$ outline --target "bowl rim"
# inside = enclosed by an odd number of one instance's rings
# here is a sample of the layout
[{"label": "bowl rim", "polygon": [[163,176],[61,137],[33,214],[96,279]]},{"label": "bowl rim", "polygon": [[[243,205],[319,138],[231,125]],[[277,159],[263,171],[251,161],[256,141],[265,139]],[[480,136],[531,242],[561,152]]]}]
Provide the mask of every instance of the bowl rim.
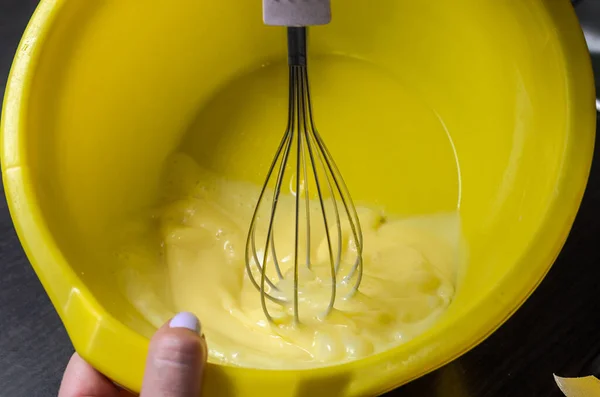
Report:
[{"label": "bowl rim", "polygon": [[[504,292],[498,296],[489,294],[467,313],[471,320],[467,326],[462,322],[451,324],[453,343],[430,344],[427,332],[406,345],[357,361],[329,367],[301,370],[265,370],[230,367],[209,364],[205,381],[210,389],[211,375],[225,375],[229,381],[256,385],[276,379],[283,384],[308,379],[316,370],[322,378],[346,372],[368,373],[371,378],[368,382],[356,385],[353,395],[378,394],[391,390],[446,364],[473,348],[497,329],[521,306],[547,274],[568,236],[583,196],[589,174],[594,148],[596,119],[595,92],[591,62],[583,34],[570,1],[539,0],[557,28],[557,39],[562,55],[567,93],[567,140],[559,177],[562,187],[553,197],[538,231],[519,261],[528,264],[517,280],[508,273],[497,286]],[[26,161],[28,102],[41,53],[45,42],[63,7],[70,0],[41,0],[20,42],[7,82],[0,125],[0,154],[4,187],[12,219],[25,252],[63,322],[78,352],[111,379],[131,390],[140,391],[143,374],[143,358],[146,354],[149,341],[117,320],[98,302],[64,258],[45,221]],[[367,370],[383,362],[389,362],[388,370],[375,372]]]}]

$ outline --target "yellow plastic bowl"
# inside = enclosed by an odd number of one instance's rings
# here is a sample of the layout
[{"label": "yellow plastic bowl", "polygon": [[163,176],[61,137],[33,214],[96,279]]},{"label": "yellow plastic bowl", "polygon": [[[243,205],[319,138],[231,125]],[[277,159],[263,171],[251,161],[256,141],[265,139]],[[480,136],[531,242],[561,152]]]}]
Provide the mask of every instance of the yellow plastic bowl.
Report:
[{"label": "yellow plastic bowl", "polygon": [[[584,39],[569,0],[443,0],[425,1],[381,0],[334,0],[334,23],[312,31],[312,54],[337,54],[386,69],[403,80],[408,92],[429,103],[451,136],[460,168],[459,181],[430,180],[433,170],[443,167],[438,156],[418,158],[410,144],[422,131],[395,131],[392,124],[413,116],[399,105],[397,115],[364,132],[365,142],[380,142],[378,156],[364,152],[356,158],[357,142],[346,142],[341,151],[332,130],[331,145],[357,197],[365,199],[381,184],[392,186],[406,174],[406,184],[375,192],[382,202],[403,204],[409,213],[454,209],[458,200],[469,250],[469,266],[450,310],[430,331],[402,346],[357,362],[320,369],[300,371],[268,371],[210,365],[206,375],[206,395],[254,395],[270,396],[327,395],[362,396],[383,393],[443,365],[476,345],[510,316],[542,280],[567,237],[585,187],[593,151],[595,119],[593,77]],[[108,223],[149,205],[153,201],[162,160],[175,149],[203,105],[232,80],[285,55],[284,31],[262,26],[260,1],[235,2],[194,0],[102,1],[43,0],[24,35],[8,82],[2,118],[2,168],[6,193],[16,228],[30,260],[63,321],[78,352],[109,377],[133,391],[140,390],[151,325],[134,308],[115,285],[116,264],[104,253]],[[392,171],[372,173],[363,161],[391,161]],[[350,80],[347,86],[360,91],[360,82]],[[352,117],[336,109],[341,121]],[[368,185],[373,174],[382,183]]]}]

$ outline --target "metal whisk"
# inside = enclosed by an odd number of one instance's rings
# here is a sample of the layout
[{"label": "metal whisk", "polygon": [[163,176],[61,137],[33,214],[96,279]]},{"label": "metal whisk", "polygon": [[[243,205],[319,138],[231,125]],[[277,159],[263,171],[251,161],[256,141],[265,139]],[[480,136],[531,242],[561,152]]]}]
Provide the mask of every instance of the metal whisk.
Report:
[{"label": "metal whisk", "polygon": [[[363,268],[362,255],[363,237],[357,212],[345,183],[329,151],[317,130],[313,117],[307,68],[307,26],[327,24],[331,18],[329,0],[296,1],[284,0],[263,0],[264,20],[267,25],[287,26],[289,79],[288,121],[284,135],[269,169],[251,220],[246,247],[246,272],[260,294],[262,309],[268,321],[272,323],[277,319],[273,314],[273,307],[278,307],[292,315],[294,324],[300,323],[300,301],[310,299],[302,288],[301,281],[304,274],[312,282],[322,299],[319,317],[324,317],[333,310],[337,295],[343,288],[346,298],[357,292],[361,280]],[[278,212],[278,204],[285,199],[282,190],[288,180],[295,205],[294,224],[277,227]],[[281,240],[276,239],[276,234],[292,240],[293,246],[289,253],[281,256]],[[325,252],[325,260],[319,262],[314,247],[319,240]],[[284,264],[290,265],[287,273],[282,270]],[[317,275],[318,268],[327,271],[323,274]],[[288,236],[290,227],[294,228],[292,236]]]}]

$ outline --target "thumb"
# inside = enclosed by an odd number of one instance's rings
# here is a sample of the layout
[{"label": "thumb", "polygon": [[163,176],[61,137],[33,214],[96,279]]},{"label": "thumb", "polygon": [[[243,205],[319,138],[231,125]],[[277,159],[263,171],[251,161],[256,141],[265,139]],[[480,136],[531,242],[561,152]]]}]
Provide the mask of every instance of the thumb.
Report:
[{"label": "thumb", "polygon": [[151,341],[147,360],[142,389],[140,397],[199,397],[201,392],[202,378],[207,358],[207,349],[205,340],[201,335],[201,328],[199,320],[191,313],[184,312],[177,315],[167,324],[158,330]]}]

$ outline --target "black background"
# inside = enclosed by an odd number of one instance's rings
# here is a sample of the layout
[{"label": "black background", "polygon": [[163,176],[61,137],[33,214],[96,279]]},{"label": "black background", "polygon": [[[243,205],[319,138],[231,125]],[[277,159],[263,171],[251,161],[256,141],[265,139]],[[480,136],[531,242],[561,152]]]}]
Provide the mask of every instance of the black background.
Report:
[{"label": "black background", "polygon": [[[534,396],[553,397],[562,396],[553,380],[552,373],[567,376],[597,374],[600,370],[600,330],[600,209],[600,167],[596,161],[593,167],[587,191],[574,227],[561,255],[545,280],[523,307],[503,326],[484,343],[455,362],[390,394],[402,397],[491,397]],[[72,347],[59,319],[25,257],[10,220],[3,193],[0,197],[0,397],[55,397],[64,368],[72,351]],[[34,0],[0,0],[0,86],[3,92],[11,62],[22,32],[38,1]],[[583,0],[578,9],[593,54],[600,49],[594,47],[594,34],[600,39],[600,0]]]}]

